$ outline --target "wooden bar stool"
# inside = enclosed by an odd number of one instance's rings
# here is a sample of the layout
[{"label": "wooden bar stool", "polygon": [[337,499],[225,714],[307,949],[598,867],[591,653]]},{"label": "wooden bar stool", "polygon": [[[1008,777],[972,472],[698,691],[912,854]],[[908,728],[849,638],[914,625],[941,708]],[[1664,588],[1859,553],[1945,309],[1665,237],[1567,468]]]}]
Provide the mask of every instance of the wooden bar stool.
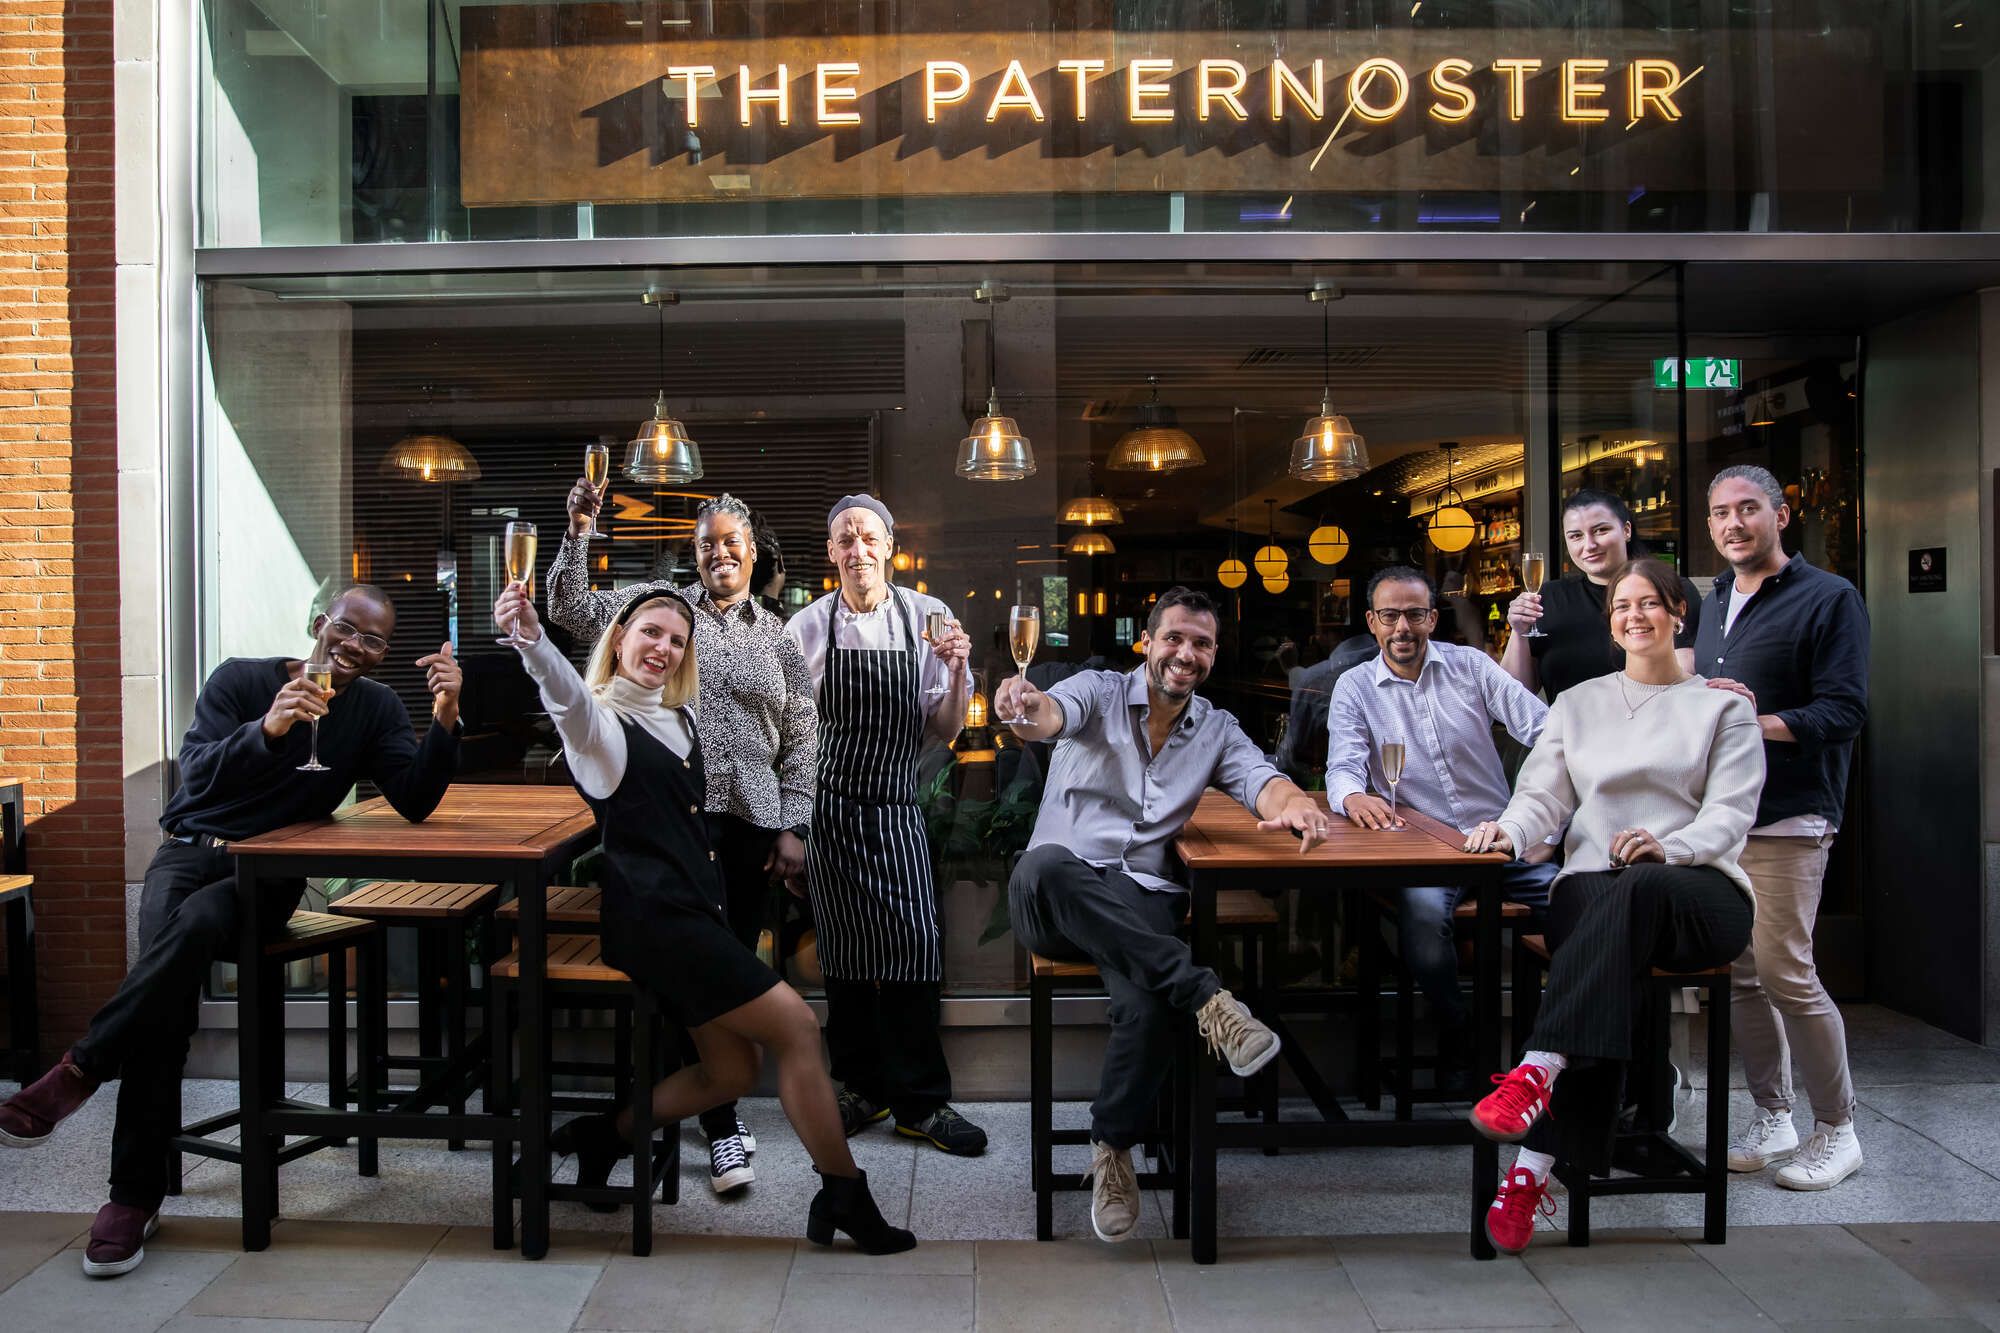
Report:
[{"label": "wooden bar stool", "polygon": [[[419,1052],[415,1057],[394,1057],[388,1051],[386,997],[381,1010],[362,1012],[359,1021],[377,1025],[375,1065],[362,1064],[357,1078],[372,1081],[380,1098],[401,1098],[397,1109],[421,1109],[443,1102],[454,1115],[464,1115],[468,1087],[481,1083],[489,1066],[484,1058],[485,1031],[469,1043],[467,1021],[472,972],[468,957],[468,933],[477,935],[482,962],[493,959],[497,944],[493,916],[499,895],[499,885],[404,881],[372,882],[328,904],[329,913],[413,930],[416,939]],[[418,1076],[414,1089],[391,1089],[392,1071],[411,1070]],[[463,1139],[450,1139],[448,1150],[462,1150]],[[347,1105],[347,1088],[341,1088],[336,1105]]]},{"label": "wooden bar stool", "polygon": [[[1415,1105],[1465,1101],[1476,1096],[1476,1091],[1446,1092],[1435,1084],[1439,1063],[1437,1055],[1418,1056],[1415,1049],[1417,983],[1398,950],[1389,948],[1383,937],[1382,921],[1395,921],[1400,906],[1393,893],[1371,892],[1363,895],[1362,920],[1359,924],[1361,1020],[1357,1027],[1357,1077],[1362,1101],[1369,1109],[1379,1109],[1385,1082],[1396,1103],[1396,1120],[1411,1121]],[[1379,994],[1384,961],[1395,974],[1396,1002],[1393,1030],[1394,1055],[1380,1057]],[[1532,924],[1533,910],[1524,903],[1501,902],[1501,929],[1515,936]],[[1467,900],[1453,911],[1454,940],[1470,941],[1477,922],[1477,903]],[[1416,1074],[1430,1072],[1433,1081],[1427,1086],[1417,1085]]]},{"label": "wooden bar stool", "polygon": [[[651,1095],[654,1084],[668,1072],[673,1046],[664,1040],[661,1015],[652,994],[603,961],[600,937],[568,934],[548,936],[546,967],[548,1001],[552,1007],[618,1008],[629,1016],[620,1028],[628,1037],[613,1059],[631,1068],[620,1092],[610,1099],[554,1098],[552,1104],[599,1111],[615,1108],[621,1100],[631,1108],[632,1126],[628,1141],[634,1165],[631,1185],[549,1184],[548,1197],[594,1204],[629,1205],[632,1209],[632,1254],[638,1258],[652,1253],[652,1199],[656,1188],[666,1204],[679,1203],[680,1123],[654,1124]],[[498,1089],[511,1085],[511,1031],[496,1028],[489,1048],[495,1068],[490,1082]],[[489,968],[489,983],[510,990],[519,981],[520,957],[518,949]],[[511,1152],[511,1144],[494,1144],[495,1155]],[[655,1129],[663,1131],[663,1140],[655,1143]],[[493,1008],[504,1015],[505,1004]]]},{"label": "wooden bar stool", "polygon": [[[1031,1177],[1036,1196],[1038,1240],[1053,1240],[1053,1193],[1091,1188],[1086,1176],[1064,1177],[1059,1183],[1053,1168],[1054,1148],[1090,1144],[1089,1130],[1053,1128],[1053,999],[1058,988],[1107,998],[1099,970],[1090,962],[1058,961],[1030,953],[1031,1055]],[[1217,895],[1218,931],[1243,939],[1246,975],[1245,1000],[1255,1011],[1264,1007],[1266,948],[1278,925],[1277,909],[1263,895],[1247,890],[1230,890]],[[1159,1164],[1155,1170],[1136,1173],[1141,1188],[1173,1190],[1175,1236],[1186,1234],[1185,1107],[1170,1081],[1160,1135],[1146,1145],[1148,1155]],[[1248,1081],[1242,1103],[1246,1115],[1262,1114],[1267,1124],[1277,1121],[1277,1072],[1275,1065]]]},{"label": "wooden bar stool", "polygon": [[[283,1098],[285,1024],[282,970],[288,963],[321,956],[327,958],[327,1071],[330,1105],[347,1087],[347,950],[356,950],[358,992],[363,1020],[356,1025],[357,1062],[364,1070],[375,1056],[376,1031],[364,1018],[371,996],[385,991],[383,936],[376,922],[307,911],[295,911],[282,933],[265,944],[262,963],[268,973],[263,993],[271,998],[266,1013],[239,1013],[239,1041],[262,1041],[274,1086],[267,1089],[266,1103],[311,1110],[306,1104]],[[241,1164],[241,1145],[210,1137],[241,1123],[241,1107],[184,1125],[170,1143],[168,1191],[176,1196],[182,1192],[183,1153]],[[289,1142],[276,1154],[279,1166],[326,1147],[345,1146],[346,1139],[316,1136]],[[378,1173],[378,1142],[370,1136],[359,1138],[359,1174],[370,1178]],[[358,1108],[366,1113],[376,1109],[371,1085],[364,1078],[358,1087]]]},{"label": "wooden bar stool", "polygon": [[41,1075],[36,975],[34,914],[32,902],[33,876],[26,874],[0,874],[0,909],[5,912],[8,968],[9,1031],[3,1066],[10,1077],[25,1085]]},{"label": "wooden bar stool", "polygon": [[[1726,1224],[1730,1018],[1730,965],[1688,973],[1653,968],[1650,982],[1664,989],[1699,988],[1708,994],[1705,1159],[1693,1155],[1664,1129],[1642,1124],[1615,1134],[1611,1165],[1632,1175],[1598,1179],[1565,1163],[1554,1169],[1569,1192],[1569,1243],[1586,1247],[1590,1241],[1590,1202],[1593,1197],[1656,1194],[1701,1194],[1704,1201],[1703,1240],[1711,1245],[1726,1243]],[[1517,1030],[1524,1042],[1539,1009],[1543,976],[1550,954],[1543,935],[1520,936],[1514,985]],[[1668,1004],[1651,1005],[1643,1044],[1632,1063],[1653,1083],[1660,1079],[1658,1058],[1670,1044]],[[1641,1100],[1644,1105],[1665,1105],[1656,1086]],[[1522,957],[1533,961],[1525,969],[1517,966]]]},{"label": "wooden bar stool", "polygon": [[[594,934],[599,931],[602,889],[589,886],[550,886],[545,897],[545,927],[580,934]],[[552,1075],[608,1076],[614,1080],[614,1096],[622,1101],[626,1094],[630,1067],[621,1053],[630,1047],[631,1008],[623,1005],[614,1007],[614,1057],[609,1063],[570,1059],[550,1065]],[[507,1040],[512,1026],[497,991],[489,987],[486,993],[485,1030],[499,1040]],[[520,911],[518,900],[509,899],[495,910],[496,931],[508,949],[513,947]],[[489,1111],[505,1114],[511,1109],[514,1090],[511,1077],[497,1081],[490,1078],[485,1094]],[[503,1071],[511,1070],[511,1049],[495,1058],[489,1050],[489,1068]]]}]

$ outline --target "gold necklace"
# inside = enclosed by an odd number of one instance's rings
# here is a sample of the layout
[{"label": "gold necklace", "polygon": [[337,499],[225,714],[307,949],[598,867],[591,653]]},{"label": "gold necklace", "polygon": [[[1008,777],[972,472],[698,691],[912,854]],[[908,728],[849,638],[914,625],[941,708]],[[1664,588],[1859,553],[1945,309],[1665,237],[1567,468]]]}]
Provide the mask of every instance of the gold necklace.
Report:
[{"label": "gold necklace", "polygon": [[1663,685],[1639,685],[1645,693],[1638,703],[1633,703],[1627,688],[1628,674],[1621,670],[1617,675],[1621,698],[1627,709],[1628,719],[1635,718],[1638,710],[1669,690],[1683,683],[1689,677],[1683,676],[1676,680]]}]

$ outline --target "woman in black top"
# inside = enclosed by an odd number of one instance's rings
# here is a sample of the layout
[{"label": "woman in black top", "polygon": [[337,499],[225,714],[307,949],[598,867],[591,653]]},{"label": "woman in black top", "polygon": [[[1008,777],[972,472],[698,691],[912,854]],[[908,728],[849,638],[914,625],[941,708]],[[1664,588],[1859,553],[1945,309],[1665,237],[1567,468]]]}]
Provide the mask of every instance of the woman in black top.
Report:
[{"label": "woman in black top", "polygon": [[[583,677],[548,641],[522,584],[509,584],[495,604],[495,620],[516,630],[523,660],[563,741],[570,775],[597,818],[605,853],[603,929],[605,959],[658,998],[664,1011],[686,1029],[700,1058],[658,1083],[652,1097],[656,1118],[670,1124],[751,1093],[765,1053],[776,1067],[779,1099],[825,1184],[810,1206],[808,1239],[830,1245],[835,1228],[847,1232],[866,1253],[909,1250],[915,1239],[884,1221],[848,1148],[831,1083],[822,1064],[819,1025],[807,1005],[727,925],[723,884],[703,807],[705,779],[692,704],[698,693],[692,609],[678,595],[649,588],[632,597],[598,640]],[[625,1147],[631,1114],[625,1111],[568,1121],[551,1139],[552,1151],[577,1154],[579,1183],[602,1184]]]},{"label": "woman in black top", "polygon": [[[1623,499],[1604,490],[1582,489],[1569,496],[1563,507],[1563,533],[1571,563],[1581,572],[1545,583],[1539,595],[1525,591],[1516,595],[1507,609],[1512,635],[1499,664],[1528,690],[1544,689],[1550,701],[1571,686],[1622,669],[1625,655],[1612,642],[1605,611],[1606,581],[1627,560],[1632,548],[1632,514]],[[1699,618],[1700,597],[1692,582],[1682,579],[1687,615],[1674,644],[1684,673],[1693,671],[1693,646]],[[1539,623],[1541,637],[1528,637],[1528,631]]]}]

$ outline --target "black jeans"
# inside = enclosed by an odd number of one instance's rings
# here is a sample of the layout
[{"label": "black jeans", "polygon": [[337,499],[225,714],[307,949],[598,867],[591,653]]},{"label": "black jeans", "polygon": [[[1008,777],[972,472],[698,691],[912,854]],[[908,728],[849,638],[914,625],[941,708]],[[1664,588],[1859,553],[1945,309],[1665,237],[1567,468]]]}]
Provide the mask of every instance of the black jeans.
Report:
[{"label": "black jeans", "polygon": [[860,981],[826,978],[824,987],[827,1009],[825,1032],[832,1078],[877,1106],[889,1106],[899,1124],[914,1126],[951,1100],[951,1077],[940,1036],[942,983]]},{"label": "black jeans", "polygon": [[1123,873],[1094,867],[1061,846],[1043,845],[1023,854],[1008,885],[1010,913],[1017,937],[1032,951],[1054,960],[1094,962],[1102,975],[1110,1000],[1111,1034],[1106,1048],[1098,1096],[1092,1107],[1092,1138],[1116,1148],[1128,1148],[1145,1138],[1160,1090],[1173,1060],[1175,1014],[1195,1012],[1222,987],[1214,971],[1194,964],[1189,946],[1176,935],[1189,904],[1186,893],[1150,890]]},{"label": "black jeans", "polygon": [[1694,972],[1732,962],[1748,944],[1753,914],[1749,899],[1733,880],[1715,868],[1646,863],[1618,871],[1575,874],[1560,880],[1551,892],[1545,935],[1552,952],[1545,998],[1528,1047],[1563,1055],[1569,1060],[1551,1099],[1551,1113],[1531,1129],[1527,1144],[1595,1172],[1608,1166],[1611,1133],[1619,1110],[1626,1062],[1633,1058],[1635,1026],[1644,1010],[1641,1002],[1652,968]]},{"label": "black jeans", "polygon": [[[181,1077],[199,1014],[200,991],[212,961],[235,961],[238,915],[233,861],[223,850],[169,842],[159,848],[147,870],[140,902],[138,955],[114,996],[100,1009],[71,1053],[77,1065],[96,1080],[121,1079],[113,1134],[110,1196],[113,1202],[152,1209],[166,1194],[169,1142],[179,1129]],[[266,881],[266,921],[275,929],[282,926],[303,896],[304,880]]]},{"label": "black jeans", "polygon": [[[707,821],[725,892],[725,909],[731,931],[739,941],[754,952],[763,928],[770,889],[770,878],[765,865],[778,831],[765,829],[729,814],[708,814]],[[731,1101],[705,1111],[698,1117],[702,1130],[711,1139],[735,1134],[737,1102]],[[695,1064],[700,1059],[690,1038],[683,1032],[680,1038],[683,1066]]]}]

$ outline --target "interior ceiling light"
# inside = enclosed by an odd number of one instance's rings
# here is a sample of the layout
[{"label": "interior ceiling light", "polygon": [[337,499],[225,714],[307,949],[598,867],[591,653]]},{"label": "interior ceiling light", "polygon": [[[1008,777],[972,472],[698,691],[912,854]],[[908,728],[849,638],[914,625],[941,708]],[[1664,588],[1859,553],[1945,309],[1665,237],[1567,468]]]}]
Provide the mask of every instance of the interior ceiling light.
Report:
[{"label": "interior ceiling light", "polygon": [[659,310],[657,363],[659,391],[651,418],[641,424],[635,437],[627,445],[623,474],[640,483],[678,485],[700,479],[704,474],[699,448],[682,423],[669,414],[664,384],[665,308],[679,301],[676,292],[650,288],[641,299]]},{"label": "interior ceiling light", "polygon": [[1116,548],[1107,534],[1094,530],[1087,530],[1071,540],[1068,546],[1068,553],[1073,556],[1094,556],[1115,554]]},{"label": "interior ceiling light", "polygon": [[1252,566],[1265,581],[1267,590],[1272,579],[1287,575],[1289,558],[1284,549],[1275,542],[1274,528],[1275,500],[1267,500],[1267,544],[1254,553],[1251,562]]},{"label": "interior ceiling light", "polygon": [[1266,592],[1276,595],[1283,593],[1288,590],[1290,581],[1288,574],[1280,573],[1273,576],[1262,577],[1262,584]]},{"label": "interior ceiling light", "polygon": [[1122,511],[1112,499],[1097,493],[1093,467],[1087,475],[1087,494],[1070,500],[1057,520],[1063,524],[1091,527],[1115,525],[1125,522]]},{"label": "interior ceiling light", "polygon": [[1351,549],[1349,535],[1339,525],[1323,524],[1312,531],[1308,538],[1308,551],[1319,564],[1330,566],[1337,565]]},{"label": "interior ceiling light", "polygon": [[1427,533],[1433,546],[1441,552],[1452,553],[1464,550],[1472,541],[1477,527],[1472,514],[1463,507],[1463,498],[1450,480],[1458,446],[1456,442],[1444,442],[1438,447],[1444,452],[1447,463],[1447,477],[1437,505],[1427,519]]},{"label": "interior ceiling light", "polygon": [[956,464],[957,475],[967,479],[1006,481],[1022,480],[1035,474],[1037,469],[1032,447],[1013,418],[1000,414],[995,373],[995,349],[997,341],[997,304],[1009,298],[1006,287],[987,280],[972,293],[975,300],[990,307],[987,347],[989,393],[986,414],[975,420],[968,435],[960,441]]},{"label": "interior ceiling light", "polygon": [[1767,389],[1757,394],[1751,401],[1748,424],[1753,427],[1765,427],[1775,424],[1776,414],[1773,396]]},{"label": "interior ceiling light", "polygon": [[[462,444],[446,435],[416,428],[413,420],[413,429],[393,444],[383,459],[380,469],[382,473],[429,483],[467,482],[479,479],[482,471],[471,453]],[[426,384],[424,418],[432,418],[433,388]]]},{"label": "interior ceiling light", "polygon": [[1206,457],[1195,438],[1179,427],[1173,409],[1159,402],[1158,376],[1148,376],[1151,393],[1149,400],[1139,411],[1137,425],[1117,440],[1105,465],[1111,470],[1170,473],[1207,465]]},{"label": "interior ceiling light", "polygon": [[1294,441],[1287,472],[1295,479],[1325,482],[1348,481],[1369,470],[1365,439],[1354,430],[1348,418],[1330,411],[1330,303],[1341,295],[1332,283],[1316,283],[1308,295],[1322,308],[1322,369],[1323,391],[1320,413],[1306,423],[1301,435]]}]

